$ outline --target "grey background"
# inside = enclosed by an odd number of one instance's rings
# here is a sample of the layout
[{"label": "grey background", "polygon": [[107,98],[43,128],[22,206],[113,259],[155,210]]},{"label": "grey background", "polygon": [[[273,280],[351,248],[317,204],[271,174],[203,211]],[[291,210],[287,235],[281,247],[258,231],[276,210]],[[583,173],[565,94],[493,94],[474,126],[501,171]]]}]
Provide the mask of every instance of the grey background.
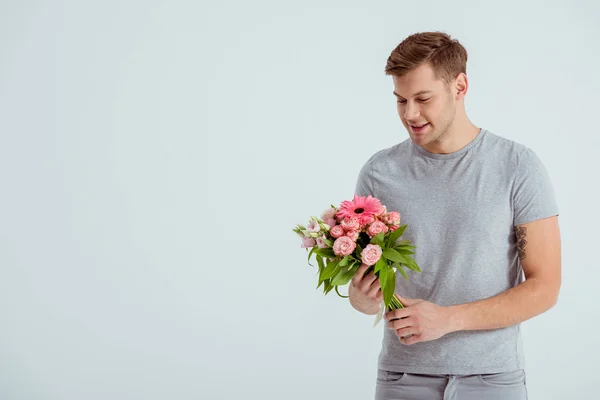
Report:
[{"label": "grey background", "polygon": [[292,227],[352,196],[358,170],[371,154],[408,137],[396,113],[392,81],[382,73],[388,53],[409,33],[441,29],[458,38],[469,51],[467,110],[474,123],[533,148],[546,165],[556,190],[563,241],[563,286],[558,306],[523,324],[530,400],[591,397],[600,353],[598,342],[598,171],[599,26],[600,7],[593,1],[415,2],[313,1],[293,2],[73,1],[0,1],[0,398],[4,400],[187,399],[369,399],[374,395],[375,371],[383,326],[372,329],[372,317],[357,313],[344,299],[315,290],[316,276]]}]

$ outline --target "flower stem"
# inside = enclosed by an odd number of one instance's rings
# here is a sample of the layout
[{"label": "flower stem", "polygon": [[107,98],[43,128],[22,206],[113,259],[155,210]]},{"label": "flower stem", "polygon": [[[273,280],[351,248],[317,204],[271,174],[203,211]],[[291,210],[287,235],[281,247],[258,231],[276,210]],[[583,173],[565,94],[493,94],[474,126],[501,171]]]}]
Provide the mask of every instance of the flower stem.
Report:
[{"label": "flower stem", "polygon": [[396,309],[405,308],[405,307],[401,302],[396,294],[394,294],[388,306],[388,311],[394,310]]}]

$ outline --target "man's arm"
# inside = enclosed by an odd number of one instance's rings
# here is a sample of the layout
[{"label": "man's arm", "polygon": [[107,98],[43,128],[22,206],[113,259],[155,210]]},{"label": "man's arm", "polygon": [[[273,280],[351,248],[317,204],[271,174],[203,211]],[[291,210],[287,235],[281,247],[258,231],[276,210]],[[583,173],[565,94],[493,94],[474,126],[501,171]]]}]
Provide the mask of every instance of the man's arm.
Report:
[{"label": "man's arm", "polygon": [[501,328],[511,326],[529,319],[546,311],[555,305],[557,301],[561,284],[561,244],[558,217],[554,216],[515,227],[518,251],[526,280],[517,286],[490,298],[482,300],[449,307],[451,325],[451,331],[466,330],[481,330]]}]

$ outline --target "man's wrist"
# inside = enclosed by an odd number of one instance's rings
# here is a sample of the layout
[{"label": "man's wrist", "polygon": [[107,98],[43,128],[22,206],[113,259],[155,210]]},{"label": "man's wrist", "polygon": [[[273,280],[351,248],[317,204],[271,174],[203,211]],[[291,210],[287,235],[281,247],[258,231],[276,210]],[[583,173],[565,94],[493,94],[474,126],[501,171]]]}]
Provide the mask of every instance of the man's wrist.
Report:
[{"label": "man's wrist", "polygon": [[462,312],[462,305],[454,305],[446,307],[446,311],[448,319],[449,333],[464,330],[464,315]]}]

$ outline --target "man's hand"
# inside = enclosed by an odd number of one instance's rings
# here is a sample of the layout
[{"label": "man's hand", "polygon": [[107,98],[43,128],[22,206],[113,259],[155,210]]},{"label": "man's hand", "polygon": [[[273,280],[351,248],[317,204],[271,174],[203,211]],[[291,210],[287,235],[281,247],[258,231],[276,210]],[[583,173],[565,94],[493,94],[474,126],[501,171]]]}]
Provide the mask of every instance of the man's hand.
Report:
[{"label": "man's hand", "polygon": [[379,305],[383,300],[383,296],[379,279],[375,275],[372,268],[369,273],[365,275],[365,273],[369,268],[369,266],[363,263],[356,272],[350,284],[349,291],[350,302],[354,308],[366,314],[376,314],[379,309]]},{"label": "man's hand", "polygon": [[394,329],[402,344],[409,345],[420,342],[435,340],[453,331],[451,325],[452,319],[448,307],[441,306],[424,300],[416,299],[411,299],[400,297],[400,299],[405,308],[395,310],[385,313],[385,317],[388,327]]}]

